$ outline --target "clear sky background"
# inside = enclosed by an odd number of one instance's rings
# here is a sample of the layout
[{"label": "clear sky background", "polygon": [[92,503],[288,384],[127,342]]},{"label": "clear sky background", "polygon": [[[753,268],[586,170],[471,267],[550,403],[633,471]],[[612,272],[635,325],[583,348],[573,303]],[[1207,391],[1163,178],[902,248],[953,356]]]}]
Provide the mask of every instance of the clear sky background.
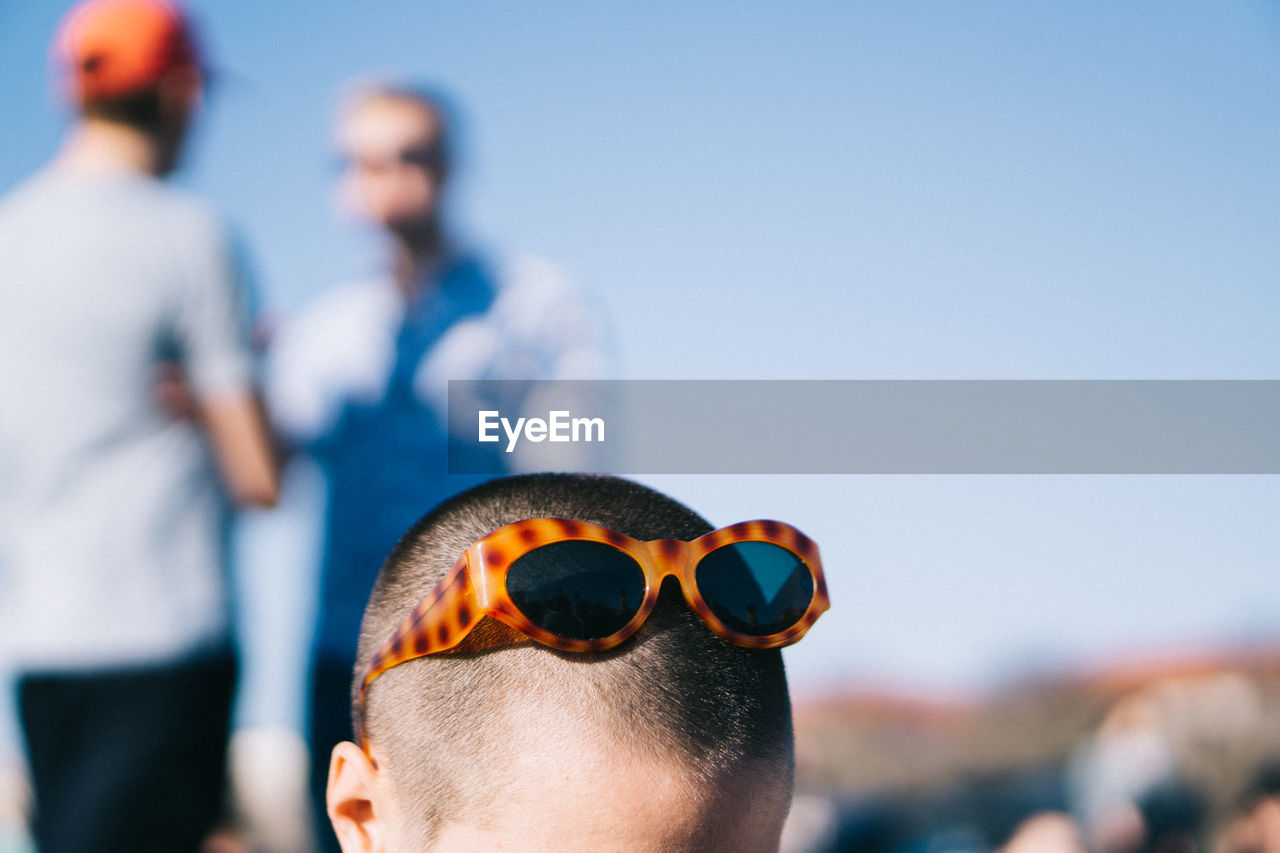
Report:
[{"label": "clear sky background", "polygon": [[[335,96],[349,79],[376,72],[432,83],[451,93],[462,109],[464,160],[452,202],[464,232],[483,245],[546,255],[565,269],[607,310],[626,378],[1280,378],[1280,5],[1262,2],[926,3],[466,3],[203,0],[193,4],[221,76],[182,181],[224,208],[249,241],[269,310],[285,319],[327,286],[377,267],[379,246],[334,213],[329,130]],[[981,691],[1023,673],[1280,636],[1280,477],[691,477],[646,478],[720,523],[770,516],[793,522],[819,540],[829,567],[833,609],[787,658],[801,694],[852,684],[948,693]],[[63,3],[0,2],[0,191],[49,157],[65,124],[48,84],[46,48]],[[274,575],[247,580],[253,615],[249,720],[274,719],[295,698],[279,687],[306,615],[291,609],[303,570],[286,550]]]}]

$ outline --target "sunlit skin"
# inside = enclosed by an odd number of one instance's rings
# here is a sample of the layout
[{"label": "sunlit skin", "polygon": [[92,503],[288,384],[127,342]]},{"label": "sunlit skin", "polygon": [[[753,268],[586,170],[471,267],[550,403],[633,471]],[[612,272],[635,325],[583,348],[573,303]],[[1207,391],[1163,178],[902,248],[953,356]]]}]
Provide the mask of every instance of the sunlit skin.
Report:
[{"label": "sunlit skin", "polygon": [[1269,796],[1259,801],[1248,813],[1234,821],[1225,831],[1221,840],[1215,847],[1215,853],[1280,853],[1280,796]]},{"label": "sunlit skin", "polygon": [[698,779],[675,758],[635,749],[605,730],[609,720],[584,716],[581,708],[563,707],[554,697],[514,696],[503,727],[508,741],[501,760],[491,764],[500,793],[491,807],[478,810],[483,818],[458,820],[444,826],[426,852],[406,837],[408,798],[398,797],[385,771],[386,761],[375,743],[371,744],[372,761],[353,743],[340,743],[333,753],[328,794],[329,812],[345,853],[488,853],[498,851],[540,853],[776,853],[789,802],[787,781],[762,763],[715,785]]},{"label": "sunlit skin", "polygon": [[1085,853],[1086,849],[1080,831],[1072,819],[1064,814],[1056,812],[1045,812],[1033,816],[1022,823],[1008,843],[997,853]]}]

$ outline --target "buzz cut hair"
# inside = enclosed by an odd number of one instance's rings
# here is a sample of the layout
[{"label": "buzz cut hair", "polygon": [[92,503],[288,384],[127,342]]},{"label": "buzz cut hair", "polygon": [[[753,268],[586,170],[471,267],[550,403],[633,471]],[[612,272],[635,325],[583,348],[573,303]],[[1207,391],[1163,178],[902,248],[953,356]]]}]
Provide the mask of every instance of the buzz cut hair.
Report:
[{"label": "buzz cut hair", "polygon": [[570,697],[588,718],[602,725],[617,748],[678,766],[695,788],[726,791],[743,772],[762,773],[782,784],[789,799],[794,781],[794,744],[790,700],[780,651],[743,649],[712,633],[686,603],[673,577],[665,581],[657,606],[637,634],[610,651],[586,654],[561,652],[536,644],[498,621],[484,618],[456,650],[411,660],[387,670],[368,687],[363,710],[358,696],[362,675],[371,658],[415,606],[429,594],[471,544],[501,526],[530,518],[563,518],[596,524],[640,540],[669,539],[691,540],[714,529],[705,519],[667,496],[632,481],[608,476],[537,474],[494,479],[450,499],[421,519],[400,541],[383,564],[364,615],[352,690],[353,720],[386,773],[415,845],[426,849],[446,824],[483,822],[496,796],[521,782],[504,778],[507,718],[503,710],[516,696]]}]

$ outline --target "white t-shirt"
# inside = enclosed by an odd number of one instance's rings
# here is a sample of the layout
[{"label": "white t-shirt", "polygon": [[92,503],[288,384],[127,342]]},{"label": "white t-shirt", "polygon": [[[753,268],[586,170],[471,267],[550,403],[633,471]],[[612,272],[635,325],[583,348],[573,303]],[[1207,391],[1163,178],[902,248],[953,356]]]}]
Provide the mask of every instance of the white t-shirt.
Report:
[{"label": "white t-shirt", "polygon": [[[489,309],[452,323],[413,371],[413,388],[419,401],[438,412],[446,412],[449,379],[601,379],[612,374],[612,362],[601,314],[556,268],[537,257],[522,255],[501,261],[494,267],[498,290]],[[274,343],[268,363],[266,390],[276,428],[296,443],[305,444],[328,432],[348,399],[374,403],[383,396],[392,365],[394,339],[405,312],[404,300],[391,278],[377,278],[340,286],[326,293],[295,321],[285,326]]]},{"label": "white t-shirt", "polygon": [[195,424],[169,416],[155,403],[155,367],[160,360],[178,359],[198,397],[250,388],[253,364],[240,281],[225,229],[203,205],[149,177],[127,173],[85,175],[48,171],[37,175],[0,201],[0,645],[19,668],[64,670],[141,663],[171,658],[225,637],[229,625],[222,546],[226,509],[205,441]]}]

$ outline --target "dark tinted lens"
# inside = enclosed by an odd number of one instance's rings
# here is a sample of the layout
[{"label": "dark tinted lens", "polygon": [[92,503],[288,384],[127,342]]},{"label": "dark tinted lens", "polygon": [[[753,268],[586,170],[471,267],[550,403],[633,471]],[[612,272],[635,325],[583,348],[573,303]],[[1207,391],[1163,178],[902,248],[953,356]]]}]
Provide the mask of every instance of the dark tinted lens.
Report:
[{"label": "dark tinted lens", "polygon": [[715,615],[729,627],[741,633],[758,636],[775,634],[797,623],[808,608],[813,594],[813,576],[801,559],[783,547],[763,542],[741,542],[720,547],[703,557],[696,567],[696,581],[703,598]]},{"label": "dark tinted lens", "polygon": [[642,569],[630,556],[606,544],[587,541],[563,541],[541,546],[516,560],[507,572],[507,590],[512,601],[534,624],[563,637],[577,639],[598,639],[615,633],[634,617],[644,598],[645,583]]}]

